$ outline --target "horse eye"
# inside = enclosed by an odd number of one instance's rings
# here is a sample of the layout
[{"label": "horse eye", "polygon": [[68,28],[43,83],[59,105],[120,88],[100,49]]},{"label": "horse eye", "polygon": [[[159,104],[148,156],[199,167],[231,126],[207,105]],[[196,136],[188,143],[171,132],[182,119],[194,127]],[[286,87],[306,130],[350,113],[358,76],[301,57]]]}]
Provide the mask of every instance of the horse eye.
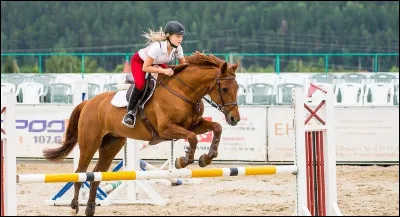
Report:
[{"label": "horse eye", "polygon": [[228,88],[222,88],[222,90],[224,93],[228,92]]}]

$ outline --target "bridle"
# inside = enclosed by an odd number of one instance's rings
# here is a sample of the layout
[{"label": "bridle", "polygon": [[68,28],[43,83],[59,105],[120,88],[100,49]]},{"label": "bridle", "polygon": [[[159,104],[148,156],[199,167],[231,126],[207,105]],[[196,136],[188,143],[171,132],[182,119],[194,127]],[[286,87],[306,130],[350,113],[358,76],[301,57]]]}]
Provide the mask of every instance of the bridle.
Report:
[{"label": "bridle", "polygon": [[[181,79],[176,76],[171,77],[177,80],[192,91],[194,93],[198,96],[199,100],[198,102],[194,102],[189,99],[188,99],[172,90],[162,82],[168,77],[166,75],[163,80],[158,82],[160,83],[159,84],[173,94],[188,103],[193,105],[198,113],[200,112],[200,105],[201,99],[203,99],[209,103],[212,106],[222,112],[225,116],[226,117],[229,112],[236,106],[238,106],[237,102],[233,102],[225,103],[223,99],[223,94],[221,88],[221,83],[220,85],[221,80],[234,80],[236,76],[221,77],[222,73],[223,72],[219,71],[217,76],[216,77],[216,81],[213,86],[203,97],[196,93],[194,89],[186,84]],[[219,104],[213,101],[206,98],[205,96],[210,94],[213,90],[216,85],[218,91],[221,104]],[[226,106],[233,106],[228,110],[226,110]]]},{"label": "bridle", "polygon": [[[202,98],[206,101],[212,106],[222,112],[225,116],[236,106],[238,106],[237,102],[236,101],[234,102],[225,103],[223,99],[222,94],[220,83],[221,80],[234,80],[235,78],[235,76],[221,77],[221,73],[220,71],[216,79],[216,83],[214,85],[206,95],[208,95],[214,88],[216,85],[218,91],[221,104],[217,104],[217,103],[204,97]],[[226,110],[226,106],[232,106],[227,112]]]}]

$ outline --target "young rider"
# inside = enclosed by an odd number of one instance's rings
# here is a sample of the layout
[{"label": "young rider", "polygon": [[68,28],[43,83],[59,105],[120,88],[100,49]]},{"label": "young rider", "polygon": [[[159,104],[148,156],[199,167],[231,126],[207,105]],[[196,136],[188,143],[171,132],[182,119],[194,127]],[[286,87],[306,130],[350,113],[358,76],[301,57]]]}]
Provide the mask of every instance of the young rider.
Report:
[{"label": "young rider", "polygon": [[185,31],[184,26],[180,23],[176,21],[169,21],[166,25],[163,31],[155,32],[151,30],[143,35],[148,39],[146,47],[141,49],[132,56],[131,61],[131,71],[134,79],[135,85],[130,96],[129,103],[127,107],[127,112],[122,121],[123,125],[133,129],[136,121],[136,114],[137,112],[136,105],[140,98],[144,90],[145,84],[145,73],[162,73],[171,76],[175,73],[171,68],[167,68],[166,64],[175,58],[177,58],[180,64],[186,63],[185,62],[183,50],[181,45]]}]

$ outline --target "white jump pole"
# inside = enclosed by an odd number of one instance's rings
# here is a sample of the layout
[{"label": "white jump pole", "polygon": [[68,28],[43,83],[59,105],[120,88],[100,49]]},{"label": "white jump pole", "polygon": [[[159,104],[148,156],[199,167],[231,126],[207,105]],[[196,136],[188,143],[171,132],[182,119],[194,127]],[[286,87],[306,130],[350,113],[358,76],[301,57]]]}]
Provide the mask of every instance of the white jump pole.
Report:
[{"label": "white jump pole", "polygon": [[16,147],[18,143],[18,140],[16,132],[15,119],[15,110],[16,98],[14,92],[1,92],[1,113],[3,122],[1,129],[1,197],[1,216],[16,216],[17,214],[16,177]]}]

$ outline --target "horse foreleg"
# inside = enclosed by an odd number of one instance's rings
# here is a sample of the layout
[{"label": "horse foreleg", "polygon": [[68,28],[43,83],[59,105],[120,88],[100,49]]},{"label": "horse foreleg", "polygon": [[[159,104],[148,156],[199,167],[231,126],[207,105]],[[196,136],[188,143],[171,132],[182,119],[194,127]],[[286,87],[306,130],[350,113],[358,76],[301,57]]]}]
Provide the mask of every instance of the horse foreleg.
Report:
[{"label": "horse foreleg", "polygon": [[221,125],[219,123],[215,122],[208,121],[203,118],[197,126],[193,131],[194,133],[198,134],[202,134],[208,132],[212,130],[214,133],[213,139],[208,154],[203,154],[199,159],[199,166],[203,167],[207,166],[211,163],[212,159],[216,158],[218,155],[218,150],[222,129]]},{"label": "horse foreleg", "polygon": [[196,134],[178,125],[172,124],[160,129],[162,129],[160,132],[160,136],[164,138],[173,139],[185,139],[189,141],[190,147],[185,151],[187,156],[183,157],[177,158],[175,162],[175,166],[177,169],[184,168],[190,164],[194,163],[194,156],[198,141]]}]

